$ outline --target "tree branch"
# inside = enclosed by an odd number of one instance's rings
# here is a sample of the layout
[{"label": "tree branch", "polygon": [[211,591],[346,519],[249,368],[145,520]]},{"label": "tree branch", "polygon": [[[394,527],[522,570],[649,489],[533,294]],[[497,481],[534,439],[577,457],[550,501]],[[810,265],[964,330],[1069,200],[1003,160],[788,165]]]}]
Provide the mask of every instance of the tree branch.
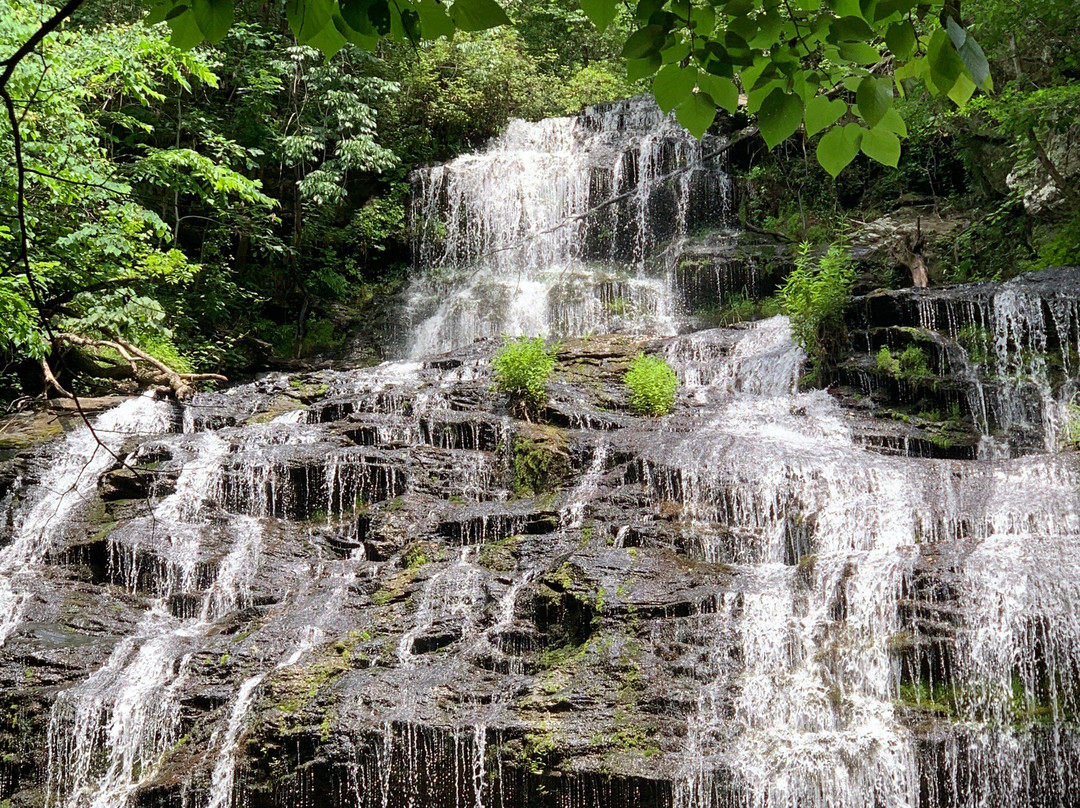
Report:
[{"label": "tree branch", "polygon": [[68,332],[62,332],[55,335],[56,340],[75,346],[97,348],[109,348],[116,351],[131,367],[133,376],[137,376],[137,366],[140,362],[149,365],[165,378],[177,399],[183,401],[190,397],[194,391],[193,382],[209,380],[228,382],[228,378],[220,374],[208,373],[183,373],[176,370],[134,345],[117,337],[110,339],[95,339]]}]

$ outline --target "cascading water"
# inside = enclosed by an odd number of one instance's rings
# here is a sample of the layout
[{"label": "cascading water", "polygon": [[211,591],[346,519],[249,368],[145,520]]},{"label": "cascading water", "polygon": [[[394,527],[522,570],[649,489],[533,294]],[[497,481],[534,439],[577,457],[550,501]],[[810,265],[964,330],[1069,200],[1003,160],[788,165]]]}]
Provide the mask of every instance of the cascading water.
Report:
[{"label": "cascading water", "polygon": [[[9,542],[0,552],[1,684],[13,707],[0,729],[0,798],[59,808],[520,808],[1073,808],[1080,789],[1080,463],[1060,446],[1080,372],[1080,312],[1073,277],[1051,275],[968,292],[941,289],[867,298],[864,337],[873,352],[878,324],[942,347],[932,364],[954,368],[943,386],[999,450],[963,461],[867,450],[879,422],[822,391],[799,392],[805,358],[783,317],[675,336],[689,267],[659,252],[705,224],[724,225],[731,190],[719,164],[697,162],[716,144],[699,144],[639,99],[536,125],[518,122],[487,149],[416,176],[419,269],[411,299],[414,361],[299,376],[268,375],[251,384],[196,397],[179,420],[169,404],[134,398],[96,421],[102,447],[78,430],[45,451],[10,490]],[[491,337],[506,331],[563,337],[544,424],[515,422],[491,388]],[[674,414],[655,420],[631,415],[620,380],[630,358],[643,351],[665,355],[682,382]],[[530,493],[520,478],[540,467],[550,483]],[[715,283],[718,300],[730,275],[709,270],[693,284]]]},{"label": "cascading water", "polygon": [[114,460],[117,451],[124,440],[137,435],[161,432],[170,428],[173,412],[166,403],[144,396],[126,402],[95,419],[92,428],[82,427],[67,436],[56,450],[56,458],[21,508],[14,522],[11,539],[0,553],[0,646],[19,623],[23,603],[30,593],[34,570],[62,532],[72,515],[96,487],[100,475]]},{"label": "cascading water", "polygon": [[486,150],[416,173],[412,214],[417,262],[423,271],[410,292],[409,317],[415,324],[409,353],[421,357],[503,333],[557,336],[608,332],[624,327],[663,335],[674,331],[676,315],[670,277],[645,271],[645,262],[660,244],[699,226],[723,224],[730,217],[731,190],[721,159],[708,157],[717,147],[716,138],[695,139],[647,99],[641,98],[585,111],[579,116],[546,120],[535,124],[515,120]]}]

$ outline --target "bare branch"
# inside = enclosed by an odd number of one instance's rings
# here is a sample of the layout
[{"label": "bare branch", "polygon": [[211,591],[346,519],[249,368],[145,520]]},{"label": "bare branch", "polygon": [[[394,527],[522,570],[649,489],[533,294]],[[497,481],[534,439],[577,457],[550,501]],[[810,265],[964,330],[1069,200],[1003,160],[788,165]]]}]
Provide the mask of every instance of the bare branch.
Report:
[{"label": "bare branch", "polygon": [[122,339],[115,337],[111,339],[96,339],[73,333],[62,332],[55,335],[57,340],[69,344],[83,347],[102,348],[109,348],[116,351],[131,367],[133,376],[137,376],[137,364],[141,362],[150,366],[165,378],[176,399],[184,401],[194,392],[193,383],[208,380],[227,382],[228,378],[220,374],[208,373],[186,373],[177,371],[138,347]]}]

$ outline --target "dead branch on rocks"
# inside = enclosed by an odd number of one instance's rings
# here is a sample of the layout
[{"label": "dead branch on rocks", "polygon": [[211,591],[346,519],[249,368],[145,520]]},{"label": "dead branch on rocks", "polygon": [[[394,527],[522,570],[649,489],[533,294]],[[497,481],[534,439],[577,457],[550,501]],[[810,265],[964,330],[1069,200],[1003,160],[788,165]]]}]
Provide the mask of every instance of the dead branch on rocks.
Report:
[{"label": "dead branch on rocks", "polygon": [[[228,382],[227,377],[214,373],[186,373],[178,371],[134,345],[122,339],[115,337],[108,339],[95,339],[68,332],[58,332],[55,336],[58,342],[80,347],[113,349],[129,365],[133,378],[158,382],[163,380],[176,398],[181,401],[188,399],[194,392],[194,383],[209,380]],[[50,380],[51,373],[47,373],[46,378],[54,388],[61,389],[53,376]],[[149,374],[141,372],[148,365],[151,369]]]}]

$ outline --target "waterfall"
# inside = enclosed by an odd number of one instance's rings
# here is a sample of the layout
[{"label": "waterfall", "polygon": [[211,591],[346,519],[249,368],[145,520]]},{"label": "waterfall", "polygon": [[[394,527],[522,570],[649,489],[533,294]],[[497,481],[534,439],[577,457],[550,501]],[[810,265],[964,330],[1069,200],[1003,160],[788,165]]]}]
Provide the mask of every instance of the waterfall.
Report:
[{"label": "waterfall", "polygon": [[582,115],[533,123],[515,121],[485,149],[415,174],[412,218],[417,266],[423,270],[410,289],[408,315],[415,325],[409,355],[420,357],[505,333],[557,337],[626,329],[658,334],[673,333],[677,315],[668,274],[645,267],[657,246],[701,226],[729,220],[732,189],[721,160],[707,157],[718,145],[711,135],[699,142],[648,99],[640,98],[588,110]]},{"label": "waterfall", "polygon": [[[806,359],[784,317],[694,331],[686,291],[718,300],[759,275],[729,267],[732,188],[720,160],[703,160],[721,141],[696,142],[647,101],[638,99],[543,122],[515,122],[486,148],[414,175],[415,276],[409,295],[412,359],[363,368],[269,375],[174,406],[143,397],[129,400],[55,443],[21,457],[6,492],[8,536],[0,554],[0,666],[11,711],[0,725],[0,801],[60,808],[285,808],[987,808],[1073,808],[1080,785],[1080,460],[1062,445],[1080,375],[1080,271],[1052,271],[1000,284],[867,295],[862,340],[876,349],[877,328],[923,337],[943,390],[984,437],[983,452],[962,460],[883,450],[891,425],[836,391],[799,389]],[[491,338],[506,331],[564,340],[542,424],[515,421],[492,386]],[[638,352],[662,354],[681,381],[673,414],[649,419],[630,413],[621,376]],[[554,444],[550,489],[520,496],[524,438]],[[849,373],[874,387],[865,362]]]},{"label": "waterfall", "polygon": [[68,434],[55,450],[55,458],[20,510],[13,526],[11,540],[0,552],[0,646],[17,626],[23,605],[33,583],[33,573],[71,518],[96,487],[100,474],[116,461],[117,452],[125,439],[137,435],[164,432],[171,427],[173,413],[167,404],[146,395],[126,401],[95,419],[91,428],[81,427]]}]

